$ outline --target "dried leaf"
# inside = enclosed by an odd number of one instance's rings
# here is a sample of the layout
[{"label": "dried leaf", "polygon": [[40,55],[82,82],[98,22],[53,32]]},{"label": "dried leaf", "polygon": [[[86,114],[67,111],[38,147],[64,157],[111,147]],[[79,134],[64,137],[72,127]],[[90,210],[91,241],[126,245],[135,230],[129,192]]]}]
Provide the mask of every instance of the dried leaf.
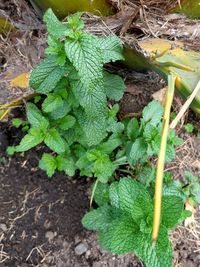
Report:
[{"label": "dried leaf", "polygon": [[29,77],[30,73],[28,72],[24,72],[17,76],[13,79],[10,82],[10,86],[13,87],[19,87],[23,89],[25,89],[29,87]]}]

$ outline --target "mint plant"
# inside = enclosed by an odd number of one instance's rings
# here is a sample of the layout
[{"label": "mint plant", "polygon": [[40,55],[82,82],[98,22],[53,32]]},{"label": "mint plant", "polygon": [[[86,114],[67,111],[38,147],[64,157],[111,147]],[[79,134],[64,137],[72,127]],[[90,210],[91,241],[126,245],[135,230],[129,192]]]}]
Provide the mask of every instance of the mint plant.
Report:
[{"label": "mint plant", "polygon": [[[85,164],[84,155],[88,148],[96,146],[102,142],[106,137],[109,137],[106,142],[113,142],[109,139],[115,139],[111,135],[122,129],[122,125],[117,122],[114,107],[111,112],[107,106],[107,99],[118,100],[122,97],[125,87],[122,78],[116,75],[108,73],[103,69],[103,65],[111,61],[122,60],[122,44],[118,38],[113,36],[99,38],[83,31],[84,24],[80,18],[81,14],[76,14],[68,19],[66,23],[60,22],[49,8],[44,17],[48,31],[48,47],[46,50],[47,57],[32,71],[30,79],[30,86],[38,93],[43,94],[43,101],[40,111],[34,103],[27,103],[27,118],[31,126],[28,132],[24,137],[16,148],[18,152],[26,151],[44,142],[51,150],[59,155],[56,157],[51,154],[44,154],[39,165],[42,169],[46,170],[48,175],[52,176],[56,169],[63,170],[69,175],[73,175],[77,168],[84,169]],[[91,150],[90,161],[94,161],[94,165],[93,172],[103,180],[109,174],[104,174],[100,167],[107,163],[107,169],[110,173],[114,168],[109,160],[108,154],[113,151],[105,151],[104,155],[91,154],[95,151]],[[83,170],[82,174],[87,175],[91,174],[90,167],[87,165],[87,171]],[[110,145],[106,143],[104,146]],[[115,150],[115,143],[113,147]]]},{"label": "mint plant", "polygon": [[109,193],[109,198],[105,197],[103,202],[97,204],[104,204],[97,209],[94,209],[89,212],[83,217],[82,222],[87,229],[97,231],[99,241],[102,247],[114,253],[121,254],[130,252],[134,252],[140,259],[144,261],[147,267],[172,267],[172,250],[170,241],[167,233],[190,214],[184,210],[184,202],[180,197],[167,194],[163,196],[162,209],[162,219],[160,231],[158,239],[156,243],[152,243],[151,232],[152,234],[153,208],[153,200],[148,192],[142,184],[130,178],[121,178],[119,182],[113,182],[109,188],[107,189]]},{"label": "mint plant", "polygon": [[[22,127],[27,133],[17,147],[8,147],[7,153],[11,155],[17,152],[24,152],[44,143],[48,148],[42,156],[39,162],[39,166],[50,178],[57,171],[63,171],[66,175],[73,176],[78,169],[80,176],[95,177],[96,181],[92,190],[95,202],[99,205],[98,209],[91,211],[85,215],[82,221],[85,227],[99,232],[99,240],[103,247],[114,253],[134,252],[150,267],[170,267],[172,263],[172,251],[167,232],[188,215],[184,210],[184,199],[174,190],[164,189],[161,230],[156,244],[152,244],[151,238],[153,215],[152,189],[154,185],[155,169],[151,163],[153,158],[157,156],[160,148],[163,107],[158,101],[152,101],[145,107],[139,120],[135,118],[118,121],[117,116],[119,109],[119,104],[107,105],[108,100],[118,101],[122,98],[125,88],[123,79],[117,75],[108,72],[103,68],[106,63],[123,60],[121,42],[116,36],[97,37],[84,31],[84,26],[80,12],[68,18],[67,22],[60,22],[50,8],[45,14],[44,18],[48,32],[48,46],[45,51],[47,56],[32,72],[30,78],[30,85],[37,94],[33,101],[26,104],[27,116],[27,122],[16,119],[12,122],[15,127]],[[181,144],[182,140],[176,136],[175,131],[170,131],[168,137],[166,161],[172,160],[175,156],[175,146]],[[129,172],[132,178],[123,178],[118,181],[120,174]],[[133,176],[138,181],[132,180]]]}]

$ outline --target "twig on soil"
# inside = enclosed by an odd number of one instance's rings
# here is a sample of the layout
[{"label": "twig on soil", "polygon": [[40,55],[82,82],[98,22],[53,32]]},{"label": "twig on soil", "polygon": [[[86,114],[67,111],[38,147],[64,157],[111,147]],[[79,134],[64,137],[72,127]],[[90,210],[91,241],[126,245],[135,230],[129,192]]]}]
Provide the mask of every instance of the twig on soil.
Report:
[{"label": "twig on soil", "polygon": [[4,245],[2,243],[0,246],[1,246],[0,253],[0,263],[2,263],[6,261],[6,260],[10,258],[7,253],[2,249],[4,249]]},{"label": "twig on soil", "polygon": [[196,96],[200,89],[200,79],[198,83],[197,84],[197,85],[190,96],[189,97],[184,104],[175,118],[170,125],[170,128],[173,129],[174,129],[186,111],[189,107]]}]

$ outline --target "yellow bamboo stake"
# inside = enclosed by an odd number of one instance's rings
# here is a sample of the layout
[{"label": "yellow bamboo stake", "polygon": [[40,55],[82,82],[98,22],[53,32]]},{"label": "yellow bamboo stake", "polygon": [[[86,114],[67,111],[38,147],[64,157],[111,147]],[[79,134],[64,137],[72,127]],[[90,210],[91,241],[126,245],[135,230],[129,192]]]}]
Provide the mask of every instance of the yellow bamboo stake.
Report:
[{"label": "yellow bamboo stake", "polygon": [[168,88],[165,103],[163,119],[162,131],[161,142],[158,160],[157,164],[156,177],[155,187],[154,204],[154,212],[153,225],[152,240],[155,241],[157,240],[160,226],[161,216],[162,194],[163,177],[165,158],[167,141],[168,129],[169,129],[170,113],[172,103],[174,95],[175,88],[175,84],[176,76],[172,73],[171,72],[168,76]]}]

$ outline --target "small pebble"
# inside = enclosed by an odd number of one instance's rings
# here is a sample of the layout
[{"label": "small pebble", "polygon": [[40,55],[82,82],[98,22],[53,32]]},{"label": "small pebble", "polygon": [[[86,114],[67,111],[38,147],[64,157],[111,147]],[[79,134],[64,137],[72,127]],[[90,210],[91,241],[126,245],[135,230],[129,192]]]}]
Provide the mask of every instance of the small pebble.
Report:
[{"label": "small pebble", "polygon": [[87,246],[85,244],[81,243],[75,247],[75,252],[77,255],[81,255],[85,253],[86,253],[87,249]]},{"label": "small pebble", "polygon": [[54,239],[54,233],[51,231],[47,231],[45,235],[46,238],[50,241]]},{"label": "small pebble", "polygon": [[1,231],[6,232],[8,229],[6,225],[7,224],[1,223],[0,226],[0,230],[3,230]]}]

